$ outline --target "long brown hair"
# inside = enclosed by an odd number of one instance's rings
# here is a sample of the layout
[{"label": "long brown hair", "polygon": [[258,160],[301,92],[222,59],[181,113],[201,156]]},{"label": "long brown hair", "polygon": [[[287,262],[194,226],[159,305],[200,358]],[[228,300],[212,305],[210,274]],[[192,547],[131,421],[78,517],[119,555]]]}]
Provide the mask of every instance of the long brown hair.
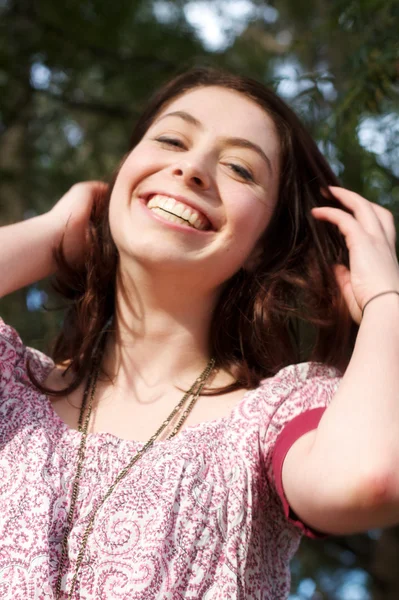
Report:
[{"label": "long brown hair", "polygon": [[[241,387],[255,388],[263,378],[271,377],[282,367],[307,360],[319,361],[345,371],[352,353],[357,331],[337,285],[332,268],[336,262],[348,266],[348,251],[343,237],[334,225],[314,219],[310,211],[312,207],[326,205],[343,207],[331,196],[327,199],[321,195],[321,188],[340,184],[310,135],[295,114],[274,92],[252,79],[211,68],[194,68],[176,77],[154,95],[136,124],[131,139],[130,150],[138,144],[156,117],[172,100],[197,87],[218,86],[239,92],[259,105],[274,120],[281,146],[281,168],[277,206],[262,239],[263,254],[253,271],[240,269],[225,285],[214,312],[210,335],[211,350],[218,367],[226,369],[234,375],[236,383],[226,387],[224,392]],[[59,268],[54,287],[68,303],[62,327],[53,347],[52,358],[58,364],[67,362],[74,377],[72,383],[64,390],[56,392],[43,387],[30,372],[32,381],[40,391],[56,396],[71,392],[80,385],[104,347],[107,322],[114,315],[118,253],[111,236],[108,220],[108,206],[116,173],[107,192],[94,202],[89,225],[90,241],[84,266],[78,269],[67,265],[61,243],[54,253]]]}]

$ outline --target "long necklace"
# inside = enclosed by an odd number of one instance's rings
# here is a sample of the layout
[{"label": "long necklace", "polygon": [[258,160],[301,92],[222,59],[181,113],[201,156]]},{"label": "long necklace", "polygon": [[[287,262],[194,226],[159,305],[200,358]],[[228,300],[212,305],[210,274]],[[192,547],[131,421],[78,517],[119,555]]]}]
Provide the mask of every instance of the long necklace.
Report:
[{"label": "long necklace", "polygon": [[[99,510],[110,496],[118,484],[127,474],[135,464],[169,424],[190,396],[192,397],[187,407],[182,414],[178,422],[166,439],[170,439],[176,435],[191,411],[215,365],[215,361],[212,357],[205,369],[182,398],[167,418],[151,438],[145,443],[141,449],[120,472],[104,496],[94,509],[84,532],[77,558],[75,570],[67,600],[71,600],[76,584],[78,574],[84,555],[88,540],[93,528],[95,518]],[[83,396],[78,425],[82,436],[78,453],[78,462],[72,491],[71,504],[67,518],[67,529],[63,539],[61,553],[58,576],[56,586],[56,598],[59,600],[61,591],[62,575],[67,553],[69,535],[72,529],[74,513],[79,491],[80,479],[85,455],[86,443],[90,418],[92,412],[93,400],[100,368],[97,364],[89,375]],[[88,393],[91,388],[86,417],[84,417]]]}]

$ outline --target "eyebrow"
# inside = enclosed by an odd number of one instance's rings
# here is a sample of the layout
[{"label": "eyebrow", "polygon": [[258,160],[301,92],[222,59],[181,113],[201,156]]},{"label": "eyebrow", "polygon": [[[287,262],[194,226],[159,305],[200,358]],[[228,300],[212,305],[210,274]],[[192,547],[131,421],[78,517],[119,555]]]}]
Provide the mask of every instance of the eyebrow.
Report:
[{"label": "eyebrow", "polygon": [[[273,173],[273,170],[271,162],[269,158],[258,144],[252,142],[244,138],[236,137],[223,137],[222,142],[227,145],[249,149],[255,151],[266,163],[271,173]],[[184,111],[176,111],[165,114],[156,121],[157,123],[167,117],[179,117],[188,123],[193,125],[202,130],[204,129],[203,124],[196,118],[192,115]]]}]

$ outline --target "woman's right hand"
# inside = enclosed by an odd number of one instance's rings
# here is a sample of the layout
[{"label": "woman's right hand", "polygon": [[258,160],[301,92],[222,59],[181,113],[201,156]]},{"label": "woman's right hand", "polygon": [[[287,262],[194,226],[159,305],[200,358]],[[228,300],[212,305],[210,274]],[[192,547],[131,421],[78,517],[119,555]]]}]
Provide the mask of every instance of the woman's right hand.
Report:
[{"label": "woman's right hand", "polygon": [[88,225],[93,202],[106,193],[108,188],[106,184],[96,181],[75,184],[56,204],[51,210],[44,214],[10,225],[0,227],[0,298],[19,289],[52,275],[56,272],[57,266],[53,254],[64,234],[64,242],[63,246],[66,260],[71,266],[79,266],[83,263],[88,237]]},{"label": "woman's right hand", "polygon": [[97,181],[90,181],[74,184],[46,215],[47,221],[51,223],[51,227],[54,227],[55,234],[54,245],[57,247],[64,234],[64,241],[63,246],[66,258],[69,264],[80,265],[83,261],[87,241],[88,223],[93,203],[98,195],[106,193],[108,188],[107,184]]}]

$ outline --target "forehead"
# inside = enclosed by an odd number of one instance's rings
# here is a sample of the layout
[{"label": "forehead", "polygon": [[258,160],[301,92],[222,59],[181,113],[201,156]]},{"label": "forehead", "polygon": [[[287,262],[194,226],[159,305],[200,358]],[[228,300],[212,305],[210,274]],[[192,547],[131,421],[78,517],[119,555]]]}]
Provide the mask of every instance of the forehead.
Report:
[{"label": "forehead", "polygon": [[163,109],[158,118],[176,111],[184,111],[192,115],[200,121],[206,131],[216,135],[242,137],[263,146],[267,144],[269,150],[274,146],[277,152],[278,144],[278,137],[273,120],[258,104],[240,92],[216,86],[210,86],[193,89],[189,91],[170,102],[167,107]]}]

